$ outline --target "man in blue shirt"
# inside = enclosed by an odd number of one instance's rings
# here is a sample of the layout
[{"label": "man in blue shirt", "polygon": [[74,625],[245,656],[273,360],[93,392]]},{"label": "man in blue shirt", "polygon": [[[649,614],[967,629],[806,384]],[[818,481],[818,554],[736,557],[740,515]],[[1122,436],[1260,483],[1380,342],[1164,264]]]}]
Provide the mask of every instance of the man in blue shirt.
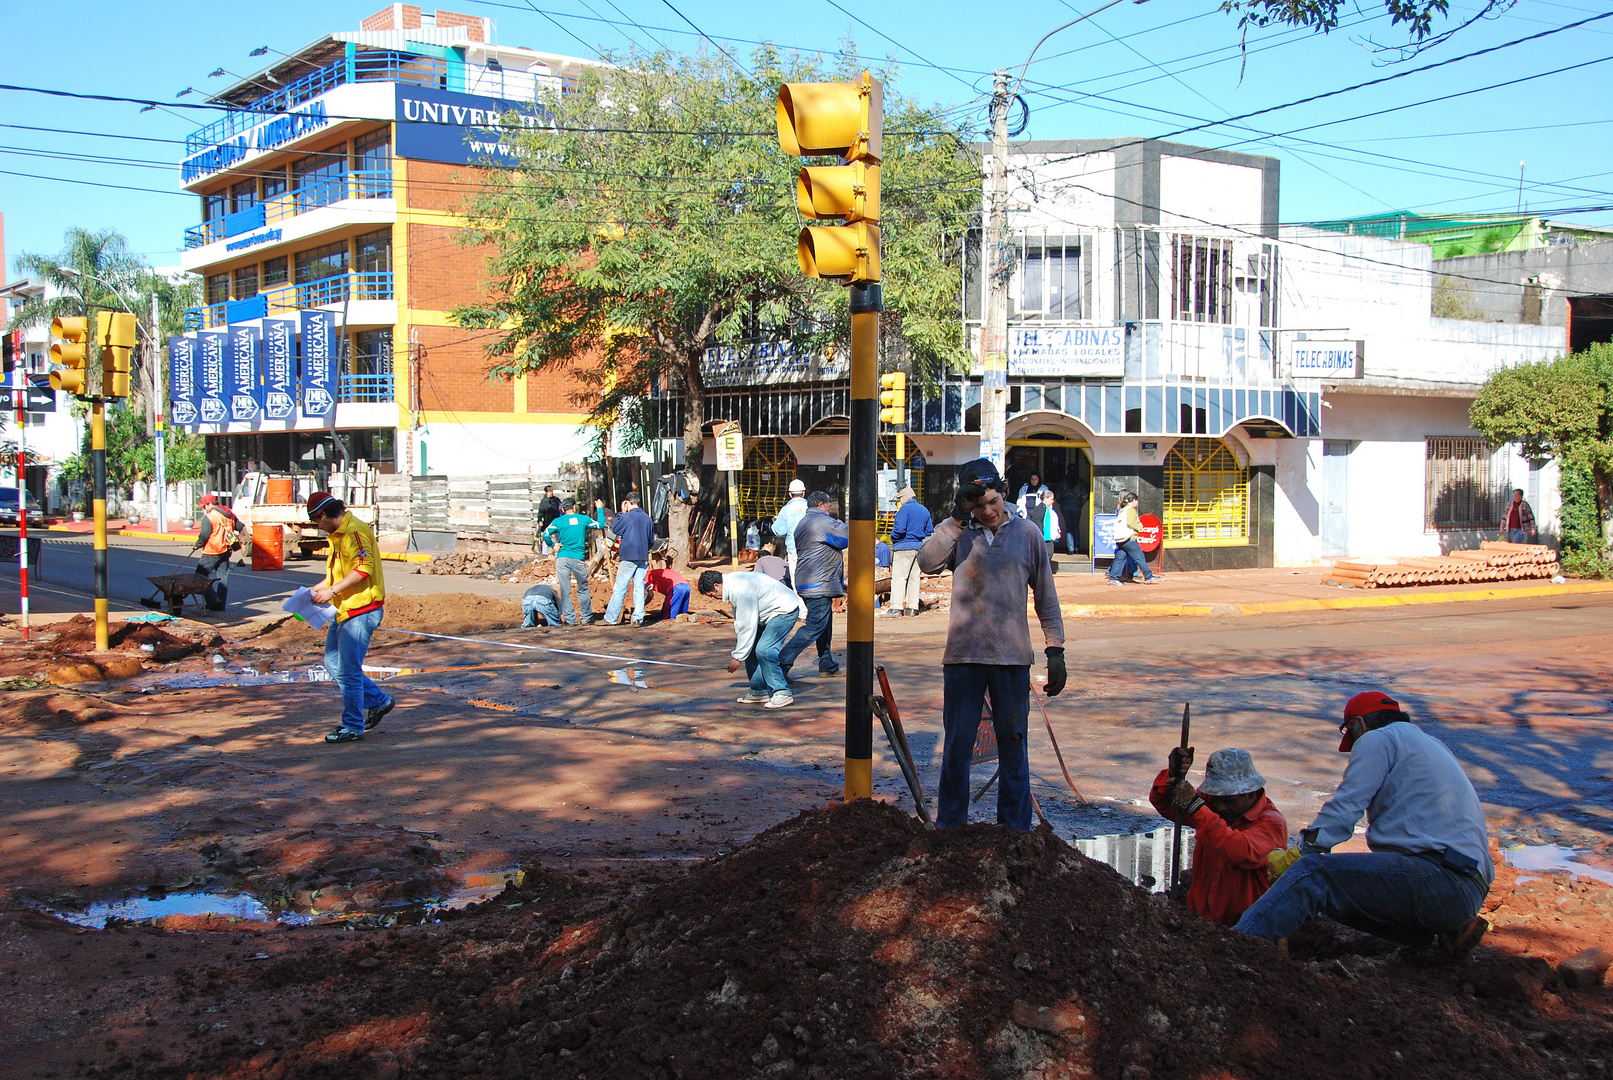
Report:
[{"label": "man in blue shirt", "polygon": [[797,478],[791,481],[789,485],[790,498],[777,515],[772,525],[772,530],[776,536],[783,538],[785,542],[791,582],[797,582],[797,548],[795,536],[795,530],[808,509],[804,482]]},{"label": "man in blue shirt", "polygon": [[915,490],[909,486],[898,492],[899,505],[891,533],[893,556],[889,612],[893,616],[917,616],[920,607],[919,590],[921,575],[916,562],[919,549],[933,531],[932,517],[928,509],[917,500]]},{"label": "man in blue shirt", "polygon": [[[568,625],[592,623],[594,619],[586,560],[590,531],[601,529],[600,523],[591,517],[576,513],[576,499],[568,499],[562,504],[564,513],[543,532],[545,540],[557,547],[556,572],[563,621]],[[567,599],[571,599],[573,617],[567,618]],[[572,582],[577,585],[577,598],[572,598]],[[581,605],[586,605],[586,616]]]},{"label": "man in blue shirt", "polygon": [[631,625],[638,627],[643,625],[646,575],[648,570],[649,552],[655,538],[654,521],[641,509],[637,495],[630,495],[621,503],[621,511],[611,523],[610,531],[619,541],[619,564],[612,595],[605,614],[605,622],[613,626],[619,621],[627,588],[632,584],[634,608]]},{"label": "man in blue shirt", "polygon": [[806,622],[780,652],[780,665],[787,674],[797,657],[810,644],[816,643],[820,675],[830,677],[840,674],[840,667],[831,649],[833,599],[844,595],[842,554],[849,544],[848,526],[828,513],[834,501],[824,492],[814,491],[807,498],[808,509],[794,532],[797,558],[793,578],[797,592],[806,603]]}]

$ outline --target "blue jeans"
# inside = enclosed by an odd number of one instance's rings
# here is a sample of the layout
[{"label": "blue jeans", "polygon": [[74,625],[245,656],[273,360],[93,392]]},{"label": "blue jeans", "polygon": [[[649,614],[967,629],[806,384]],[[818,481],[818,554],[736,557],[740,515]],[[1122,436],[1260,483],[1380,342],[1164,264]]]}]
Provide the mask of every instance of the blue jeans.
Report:
[{"label": "blue jeans", "polygon": [[663,620],[670,620],[687,613],[689,609],[690,587],[686,584],[678,584],[673,586],[664,604],[661,616]]},{"label": "blue jeans", "polygon": [[1153,571],[1148,567],[1146,559],[1135,537],[1117,543],[1116,556],[1112,559],[1108,574],[1112,580],[1120,580],[1126,573],[1126,565],[1130,564],[1132,572],[1143,573],[1145,581],[1151,581],[1154,576]]},{"label": "blue jeans", "polygon": [[1032,803],[1029,782],[1027,737],[1029,694],[1029,667],[974,664],[944,664],[944,747],[939,792],[937,824],[940,828],[958,828],[967,822],[970,799],[970,764],[988,690],[991,698],[993,725],[998,745],[998,822],[1023,831],[1031,829]]},{"label": "blue jeans", "polygon": [[1507,533],[1508,542],[1518,544],[1523,544],[1528,543],[1527,534],[1525,530],[1521,529],[1509,529]]},{"label": "blue jeans", "polygon": [[780,693],[791,694],[780,663],[780,651],[786,638],[796,622],[794,613],[774,616],[760,628],[751,652],[744,661],[752,692],[770,694]]},{"label": "blue jeans", "polygon": [[331,624],[328,630],[324,661],[325,669],[341,689],[343,705],[341,727],[363,733],[366,710],[379,707],[391,700],[362,670],[372,634],[382,621],[384,609],[377,609]]},{"label": "blue jeans", "polygon": [[1286,938],[1313,916],[1323,914],[1350,927],[1409,946],[1424,947],[1431,943],[1436,933],[1456,933],[1476,916],[1489,890],[1477,880],[1431,859],[1388,852],[1304,855],[1246,911],[1235,927],[1237,931],[1271,940]]},{"label": "blue jeans", "polygon": [[629,583],[632,585],[634,606],[632,620],[634,624],[642,623],[644,615],[645,583],[648,567],[646,563],[622,559],[619,564],[612,595],[605,614],[605,623],[614,625],[621,615]]},{"label": "blue jeans", "polygon": [[810,644],[817,644],[819,672],[833,673],[840,670],[831,650],[833,598],[827,597],[803,598],[807,611],[807,617],[801,628],[780,652],[779,661],[783,671],[788,672],[800,654]]},{"label": "blue jeans", "polygon": [[222,610],[226,607],[231,553],[227,552],[215,555],[204,555],[198,560],[196,572],[203,575],[214,575],[214,579],[203,595],[204,603],[208,610]]},{"label": "blue jeans", "polygon": [[523,620],[523,629],[539,625],[538,619],[541,617],[543,625],[558,625],[562,622],[559,610],[554,601],[541,595],[522,597]]},{"label": "blue jeans", "polygon": [[[562,617],[562,621],[570,625],[592,620],[592,602],[585,560],[564,557],[556,557],[557,590],[560,596],[560,606],[563,613],[569,604],[575,614],[573,618]],[[577,587],[577,596],[573,599],[572,592],[573,579]],[[588,612],[584,616],[584,604]]]}]

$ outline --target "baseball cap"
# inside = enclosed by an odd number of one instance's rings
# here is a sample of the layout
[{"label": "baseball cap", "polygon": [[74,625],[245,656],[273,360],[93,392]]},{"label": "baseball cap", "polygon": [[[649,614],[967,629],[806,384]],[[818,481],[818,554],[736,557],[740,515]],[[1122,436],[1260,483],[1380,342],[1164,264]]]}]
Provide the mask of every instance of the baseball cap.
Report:
[{"label": "baseball cap", "polygon": [[995,465],[990,459],[978,458],[959,467],[956,481],[960,484],[978,483],[984,486],[1001,488],[1001,477]]},{"label": "baseball cap", "polygon": [[1343,734],[1338,752],[1345,753],[1350,751],[1355,739],[1347,730],[1352,721],[1381,711],[1392,710],[1401,710],[1398,702],[1381,691],[1372,690],[1359,693],[1351,697],[1346,704],[1340,729]]},{"label": "baseball cap", "polygon": [[790,482],[788,488],[790,494],[795,495],[805,495],[806,487],[803,481],[798,478]]},{"label": "baseball cap", "polygon": [[198,505],[205,506],[214,505],[218,503],[218,500],[216,496],[211,494],[202,495]]}]

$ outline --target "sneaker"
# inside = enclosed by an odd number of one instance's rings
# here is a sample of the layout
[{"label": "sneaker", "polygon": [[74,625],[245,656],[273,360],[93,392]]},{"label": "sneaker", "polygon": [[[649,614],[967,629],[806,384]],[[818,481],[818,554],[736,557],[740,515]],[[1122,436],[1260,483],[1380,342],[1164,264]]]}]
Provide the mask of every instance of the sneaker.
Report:
[{"label": "sneaker", "polygon": [[364,737],[363,733],[345,727],[341,727],[323,737],[326,743],[341,743],[357,741],[363,741]]},{"label": "sneaker", "polygon": [[1466,959],[1490,928],[1490,923],[1481,917],[1476,917],[1456,934],[1438,934],[1436,939],[1439,952],[1447,961],[1458,961]]},{"label": "sneaker", "polygon": [[839,677],[842,673],[841,669],[839,666],[829,670],[819,670],[819,678],[834,678]]},{"label": "sneaker", "polygon": [[784,708],[793,705],[794,699],[792,694],[786,691],[780,691],[774,693],[766,702],[764,707],[768,709],[773,710]]},{"label": "sneaker", "polygon": [[758,704],[770,701],[770,695],[766,693],[761,693],[754,691],[748,691],[745,695],[737,699],[737,702],[743,704]]},{"label": "sneaker", "polygon": [[1157,574],[1145,579],[1145,584],[1154,584],[1163,581],[1163,575]]},{"label": "sneaker", "polygon": [[364,730],[367,732],[375,728],[381,721],[395,706],[395,700],[388,698],[383,705],[368,710],[364,722]]},{"label": "sneaker", "polygon": [[1107,581],[1109,585],[1119,587],[1124,587],[1125,583],[1117,579],[1111,578]]},{"label": "sneaker", "polygon": [[644,626],[644,620],[635,620],[631,622],[631,626],[636,628],[640,628]]}]

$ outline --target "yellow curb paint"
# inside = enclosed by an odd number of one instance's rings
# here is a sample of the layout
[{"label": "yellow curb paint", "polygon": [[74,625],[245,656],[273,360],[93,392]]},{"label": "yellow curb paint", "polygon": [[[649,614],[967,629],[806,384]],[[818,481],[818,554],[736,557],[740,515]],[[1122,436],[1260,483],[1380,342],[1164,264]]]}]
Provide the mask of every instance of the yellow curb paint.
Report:
[{"label": "yellow curb paint", "polygon": [[193,535],[160,533],[153,531],[123,529],[116,532],[118,536],[189,542],[194,543],[197,537]]},{"label": "yellow curb paint", "polygon": [[421,563],[430,562],[435,556],[428,553],[412,552],[381,552],[380,557],[385,561],[400,561],[414,563]]}]

